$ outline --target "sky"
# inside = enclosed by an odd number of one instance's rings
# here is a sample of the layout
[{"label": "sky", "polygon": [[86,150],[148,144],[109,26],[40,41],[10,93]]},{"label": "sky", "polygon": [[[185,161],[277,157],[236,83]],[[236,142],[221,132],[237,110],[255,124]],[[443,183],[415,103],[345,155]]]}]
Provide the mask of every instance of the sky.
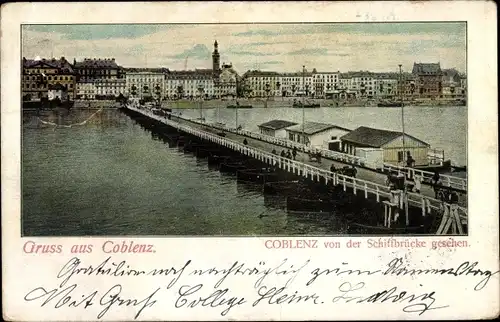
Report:
[{"label": "sky", "polygon": [[221,63],[232,63],[235,70],[241,74],[248,70],[264,70],[282,72],[292,72],[301,71],[304,64],[309,71],[315,68],[319,71],[349,71],[368,70],[376,72],[397,72],[401,63],[404,71],[411,71],[414,62],[431,63],[441,62],[441,68],[455,68],[461,72],[466,72],[466,23],[338,23],[333,24],[189,24],[69,25],[23,25],[22,30],[22,56],[28,58],[64,57],[72,62],[74,57],[78,61],[84,58],[115,58],[118,64],[125,67],[164,67],[175,70],[202,68],[211,68],[211,56],[214,40],[218,40]]}]

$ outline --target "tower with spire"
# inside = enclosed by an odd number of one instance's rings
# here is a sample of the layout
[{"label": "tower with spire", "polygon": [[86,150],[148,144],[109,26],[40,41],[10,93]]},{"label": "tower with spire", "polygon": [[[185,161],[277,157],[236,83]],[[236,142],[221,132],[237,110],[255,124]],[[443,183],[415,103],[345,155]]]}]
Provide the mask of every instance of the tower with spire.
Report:
[{"label": "tower with spire", "polygon": [[220,55],[218,51],[218,44],[216,40],[215,39],[214,46],[214,50],[212,54],[212,63],[213,63],[212,67],[213,71],[215,74],[219,72],[220,70]]}]

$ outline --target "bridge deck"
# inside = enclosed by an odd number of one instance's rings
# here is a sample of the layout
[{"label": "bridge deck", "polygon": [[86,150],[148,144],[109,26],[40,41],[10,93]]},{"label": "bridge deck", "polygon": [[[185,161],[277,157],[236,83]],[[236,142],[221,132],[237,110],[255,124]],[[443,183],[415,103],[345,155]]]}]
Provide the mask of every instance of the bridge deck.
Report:
[{"label": "bridge deck", "polygon": [[[287,149],[280,145],[264,141],[258,138],[253,138],[244,134],[240,134],[235,131],[224,131],[226,138],[242,143],[246,139],[249,147],[254,147],[271,153],[275,149],[280,154],[282,150],[288,151]],[[347,164],[328,158],[323,158],[321,163],[310,161],[309,154],[297,150],[296,161],[329,171],[331,164],[333,163],[337,169],[344,167]],[[376,171],[360,167],[356,167],[357,171],[356,179],[357,178],[384,186],[386,185],[387,175]],[[206,124],[172,115],[172,119],[182,124],[211,133],[216,134],[222,131],[211,124]],[[421,184],[420,194],[428,197],[435,198],[435,193],[433,188],[429,185]],[[466,198],[460,198],[459,203],[461,206],[465,206],[467,201]]]},{"label": "bridge deck", "polygon": [[[380,198],[390,199],[393,193],[385,184],[386,175],[362,168],[358,169],[358,174],[355,178],[328,171],[332,161],[322,163],[311,162],[308,155],[304,153],[298,153],[295,161],[280,157],[271,153],[273,149],[280,151],[276,145],[256,139],[248,138],[236,133],[226,133],[225,138],[216,134],[221,131],[208,124],[204,124],[172,115],[170,120],[163,116],[155,115],[149,110],[127,107],[131,110],[190,134],[250,156],[269,164],[273,164],[286,171],[300,175],[308,176],[315,180],[319,181],[321,177],[329,182],[346,187],[353,188],[354,194],[364,194],[366,199],[370,195],[375,195],[378,202],[384,201]],[[460,205],[451,205],[435,199],[433,190],[429,187],[422,186],[421,193],[407,193],[408,205],[421,207],[423,216],[432,210],[447,209],[449,213],[455,213],[461,224],[467,224],[467,208]],[[343,164],[333,161],[340,168]],[[245,137],[248,145],[242,144]]]}]

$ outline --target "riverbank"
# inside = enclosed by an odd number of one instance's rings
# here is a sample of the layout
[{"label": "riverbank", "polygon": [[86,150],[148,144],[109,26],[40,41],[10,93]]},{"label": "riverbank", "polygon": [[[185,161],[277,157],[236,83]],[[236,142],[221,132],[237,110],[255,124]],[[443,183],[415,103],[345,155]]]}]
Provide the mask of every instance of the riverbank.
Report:
[{"label": "riverbank", "polygon": [[[201,107],[204,109],[211,109],[221,107],[225,108],[230,105],[236,105],[237,103],[241,106],[250,105],[255,108],[292,108],[294,100],[301,103],[301,98],[283,97],[285,98],[271,98],[267,100],[259,98],[230,100],[206,100],[202,102]],[[340,108],[341,107],[377,107],[376,101],[360,100],[345,100],[321,99],[307,99],[306,103],[318,104],[322,107]],[[120,103],[113,100],[75,100],[73,108],[86,109],[115,108],[120,107]],[[174,101],[166,100],[162,102],[162,108],[181,109],[199,109],[200,107],[200,101],[194,100],[180,100]],[[434,101],[405,101],[405,107],[453,106],[457,105],[452,102],[440,100]]]},{"label": "riverbank", "polygon": [[82,109],[83,108],[95,109],[106,108],[116,108],[120,107],[120,103],[117,102],[113,100],[75,100],[74,105],[73,107]]}]

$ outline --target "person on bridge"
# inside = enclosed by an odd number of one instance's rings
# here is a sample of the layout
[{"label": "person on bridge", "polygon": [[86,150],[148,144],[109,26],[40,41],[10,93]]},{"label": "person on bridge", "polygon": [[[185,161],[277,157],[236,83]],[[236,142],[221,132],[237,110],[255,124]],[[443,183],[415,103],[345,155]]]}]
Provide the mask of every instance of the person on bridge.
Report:
[{"label": "person on bridge", "polygon": [[415,192],[420,193],[421,187],[421,183],[422,179],[420,175],[416,174],[415,173],[414,179],[415,187],[414,185]]},{"label": "person on bridge", "polygon": [[277,153],[276,149],[273,149],[272,152],[272,154],[277,155]]},{"label": "person on bridge", "polygon": [[244,145],[248,145],[248,142],[246,138],[245,138],[243,142]]},{"label": "person on bridge", "polygon": [[283,150],[282,149],[280,156],[282,157],[286,157],[285,151]]},{"label": "person on bridge", "polygon": [[353,163],[352,168],[352,177],[355,178],[357,174],[357,170],[355,166],[354,165]]},{"label": "person on bridge", "polygon": [[293,159],[294,161],[296,159],[297,151],[296,147],[293,147],[292,153]]},{"label": "person on bridge", "polygon": [[408,150],[407,159],[407,167],[414,167],[415,163],[415,161],[411,155],[409,151]]},{"label": "person on bridge", "polygon": [[286,158],[291,159],[292,157],[292,155],[289,149],[286,154]]},{"label": "person on bridge", "polygon": [[432,176],[432,180],[434,185],[438,185],[438,184],[440,181],[440,175],[437,170],[434,173],[433,178]]},{"label": "person on bridge", "polygon": [[330,168],[330,172],[336,172],[336,169],[334,164],[332,163]]}]

